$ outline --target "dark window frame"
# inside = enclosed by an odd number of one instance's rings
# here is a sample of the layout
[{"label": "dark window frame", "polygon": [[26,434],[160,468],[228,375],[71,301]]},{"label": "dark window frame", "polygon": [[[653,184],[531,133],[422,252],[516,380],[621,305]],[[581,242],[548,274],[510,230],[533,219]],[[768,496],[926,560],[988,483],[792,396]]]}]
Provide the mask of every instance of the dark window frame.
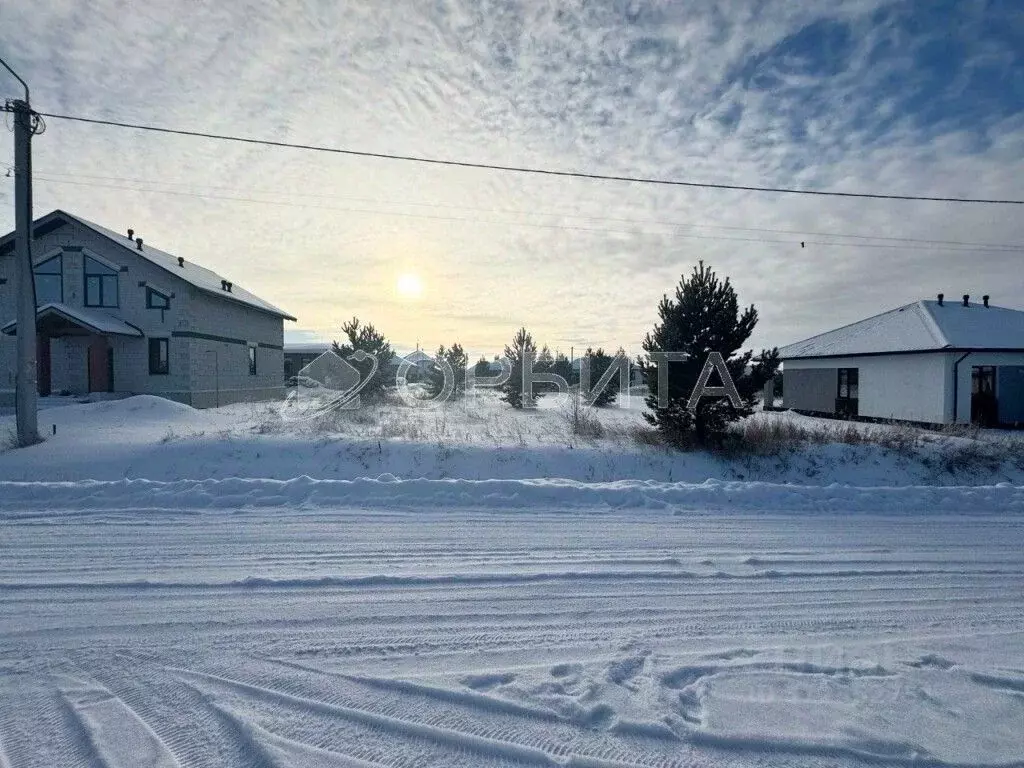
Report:
[{"label": "dark window frame", "polygon": [[249,376],[257,376],[256,345],[248,345],[248,358]]},{"label": "dark window frame", "polygon": [[[83,270],[83,306],[99,308],[119,308],[119,271],[86,254],[84,259]],[[107,303],[106,291],[104,287],[109,277],[114,279],[114,303]],[[99,303],[91,302],[89,288],[91,279],[97,280],[99,296]],[[90,262],[96,265],[90,272]]]},{"label": "dark window frame", "polygon": [[149,375],[169,375],[169,338],[165,337],[151,337],[149,340],[148,350],[149,370]]},{"label": "dark window frame", "polygon": [[[984,365],[980,366],[972,366],[972,387],[971,389],[972,395],[981,394],[996,395],[997,377],[997,366],[991,365]],[[991,388],[983,392],[981,390],[981,385],[983,382],[989,384]]]},{"label": "dark window frame", "polygon": [[837,399],[850,400],[859,400],[859,368],[839,368],[837,380]]},{"label": "dark window frame", "polygon": [[852,367],[837,368],[836,414],[843,417],[859,416],[859,368]]},{"label": "dark window frame", "polygon": [[[152,309],[158,309],[165,310],[170,309],[171,297],[151,287],[147,286],[146,289],[146,307]],[[163,300],[163,304],[153,303],[154,297],[158,297]]]},{"label": "dark window frame", "polygon": [[[33,267],[33,283],[36,295],[37,302],[37,306],[41,305],[38,298],[39,294],[39,285],[36,277],[41,276],[59,277],[59,298],[56,303],[63,303],[64,299],[63,272],[63,253],[58,253],[40,262]],[[59,265],[57,272],[45,271],[40,271],[40,268],[56,260]],[[42,302],[43,304],[52,302]]]}]

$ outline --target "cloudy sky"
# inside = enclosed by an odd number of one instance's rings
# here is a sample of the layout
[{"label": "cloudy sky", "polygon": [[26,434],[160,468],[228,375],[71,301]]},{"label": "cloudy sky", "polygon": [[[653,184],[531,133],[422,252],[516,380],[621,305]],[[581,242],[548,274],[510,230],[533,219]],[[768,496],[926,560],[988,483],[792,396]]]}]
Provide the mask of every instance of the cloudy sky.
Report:
[{"label": "cloudy sky", "polygon": [[[0,6],[0,53],[31,83],[34,108],[43,111],[376,152],[718,183],[942,196],[1024,199],[1024,5],[1018,0],[958,1],[550,0],[159,0],[4,0]],[[296,315],[289,339],[336,338],[341,322],[355,315],[375,323],[401,348],[459,341],[475,352],[496,352],[523,323],[552,348],[623,345],[634,352],[655,319],[657,301],[701,258],[732,279],[744,303],[756,303],[762,318],[752,345],[780,345],[934,293],[992,295],[994,303],[1024,309],[1024,208],[759,194],[527,176],[183,138],[51,119],[34,143],[35,215],[60,207],[118,230],[131,226],[149,242],[212,268]],[[0,229],[13,228],[13,184],[0,167]],[[0,164],[11,163],[12,135],[0,130]],[[0,97],[18,96],[17,84],[3,73]]]}]

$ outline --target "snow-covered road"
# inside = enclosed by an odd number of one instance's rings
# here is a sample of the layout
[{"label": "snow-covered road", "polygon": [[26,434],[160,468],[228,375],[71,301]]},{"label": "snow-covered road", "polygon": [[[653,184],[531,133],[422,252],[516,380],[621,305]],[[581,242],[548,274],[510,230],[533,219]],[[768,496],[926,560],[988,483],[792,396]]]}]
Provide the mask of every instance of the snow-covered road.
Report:
[{"label": "snow-covered road", "polygon": [[18,514],[11,508],[0,521],[0,766],[6,768],[192,766],[662,766],[723,765],[1024,765],[1024,518],[1018,513],[912,515],[761,513],[673,514],[672,510],[361,510],[326,508],[162,512],[129,510]]}]

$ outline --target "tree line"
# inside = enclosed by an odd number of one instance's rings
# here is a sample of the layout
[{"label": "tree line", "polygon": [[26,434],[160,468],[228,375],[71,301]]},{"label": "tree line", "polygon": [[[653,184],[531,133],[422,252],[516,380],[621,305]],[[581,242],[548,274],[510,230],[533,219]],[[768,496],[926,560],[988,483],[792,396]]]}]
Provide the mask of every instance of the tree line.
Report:
[{"label": "tree line", "polygon": [[[730,422],[751,415],[762,387],[776,376],[779,365],[778,349],[742,350],[759,321],[755,306],[741,307],[729,277],[723,280],[702,261],[688,274],[681,277],[672,296],[664,295],[657,308],[658,320],[642,343],[644,353],[633,362],[643,373],[647,390],[645,419],[656,428],[670,445],[679,446],[720,444]],[[615,402],[620,390],[619,371],[613,371],[603,389],[593,392],[594,385],[626,354],[621,348],[611,355],[602,348],[585,350],[578,371],[566,354],[538,346],[530,332],[522,326],[503,350],[508,376],[499,386],[502,400],[520,410],[559,388],[545,374],[558,375],[571,387],[581,390],[581,370],[589,380],[586,394],[591,407],[606,407]],[[334,342],[332,351],[355,364],[363,378],[371,377],[360,393],[371,398],[384,394],[395,355],[387,339],[373,326],[354,319],[342,325],[344,340]],[[468,356],[459,343],[439,347],[422,381],[427,397],[449,400],[464,394]],[[688,402],[708,359],[714,351],[721,355],[741,401],[736,405],[723,396],[703,397],[692,410]],[[472,368],[477,380],[494,376],[490,362],[482,356]],[[524,371],[526,367],[541,380],[524,386]],[[707,385],[720,387],[724,382],[715,373]]]}]

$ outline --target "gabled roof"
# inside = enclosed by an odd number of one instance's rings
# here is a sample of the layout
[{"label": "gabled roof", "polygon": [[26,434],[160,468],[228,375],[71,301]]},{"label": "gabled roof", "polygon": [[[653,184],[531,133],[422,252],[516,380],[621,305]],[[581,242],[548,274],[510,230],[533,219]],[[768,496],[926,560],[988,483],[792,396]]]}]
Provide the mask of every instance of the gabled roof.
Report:
[{"label": "gabled roof", "polygon": [[[63,318],[73,324],[102,335],[120,335],[136,337],[140,337],[144,334],[137,328],[111,315],[100,312],[95,312],[59,303],[49,303],[37,308],[37,320],[53,315]],[[13,320],[0,327],[0,332],[8,334],[16,333],[17,322]]]},{"label": "gabled roof", "polygon": [[[183,266],[179,267],[177,257],[145,243],[141,251],[137,249],[136,244],[123,233],[118,233],[62,210],[57,209],[33,222],[35,237],[40,236],[39,229],[50,230],[62,219],[75,222],[126,249],[211,296],[245,305],[292,321],[296,318],[240,287],[232,281],[231,292],[224,291],[221,284],[226,278],[185,258]],[[0,249],[13,239],[13,232],[0,239]]]},{"label": "gabled roof", "polygon": [[972,303],[966,307],[959,301],[944,301],[941,306],[936,300],[924,300],[903,306],[781,348],[780,356],[783,360],[814,357],[838,357],[879,354],[952,350],[1005,350],[1024,351],[1024,311]]}]

